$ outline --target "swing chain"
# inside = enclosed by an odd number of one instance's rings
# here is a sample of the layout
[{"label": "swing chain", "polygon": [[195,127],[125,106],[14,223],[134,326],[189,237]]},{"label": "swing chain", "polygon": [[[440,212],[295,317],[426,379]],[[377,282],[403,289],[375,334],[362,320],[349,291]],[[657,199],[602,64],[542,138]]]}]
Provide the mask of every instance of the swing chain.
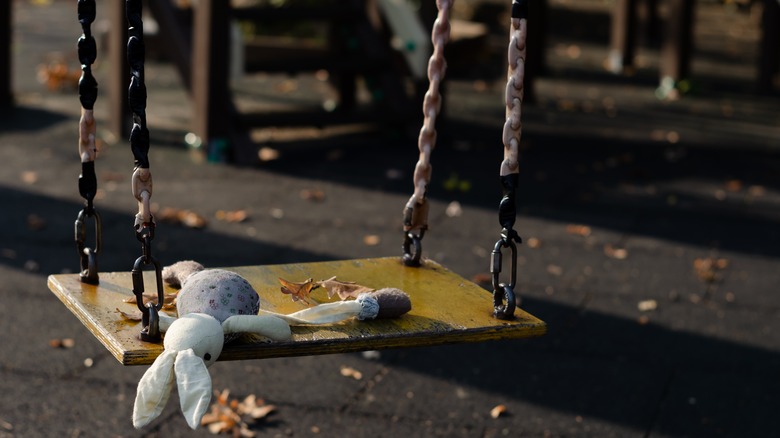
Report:
[{"label": "swing chain", "polygon": [[[519,184],[519,146],[522,127],[521,122],[521,106],[523,98],[523,86],[525,69],[528,4],[528,0],[513,0],[511,15],[511,23],[510,42],[508,50],[508,78],[505,97],[506,109],[506,120],[503,131],[504,157],[500,170],[500,181],[503,193],[499,206],[499,222],[502,227],[501,238],[496,242],[491,257],[491,268],[494,303],[494,317],[501,319],[513,319],[517,301],[515,290],[517,283],[517,245],[523,241],[513,228],[516,218],[516,191]],[[499,278],[503,263],[502,248],[509,248],[511,252],[511,270],[509,283],[501,283]]]},{"label": "swing chain", "polygon": [[[146,118],[146,103],[147,95],[144,79],[145,48],[143,39],[142,0],[125,0],[128,29],[127,57],[131,75],[128,91],[128,100],[133,118],[133,125],[130,135],[130,144],[135,163],[131,184],[132,193],[138,202],[139,210],[135,217],[134,226],[136,237],[142,245],[142,255],[136,259],[132,270],[133,292],[136,297],[137,306],[142,313],[142,329],[140,339],[147,342],[159,342],[161,338],[159,326],[159,313],[164,303],[164,292],[161,266],[158,260],[152,256],[151,243],[154,238],[156,226],[151,212],[150,201],[152,194],[152,177],[149,167],[148,152],[150,148],[150,141]],[[150,265],[154,267],[157,291],[157,304],[143,304],[144,287],[143,268]]]},{"label": "swing chain", "polygon": [[432,169],[430,163],[431,152],[435,148],[437,135],[435,126],[441,107],[441,96],[439,89],[446,73],[446,61],[444,57],[444,50],[450,36],[449,12],[454,0],[437,0],[438,15],[433,25],[431,39],[433,46],[433,52],[429,60],[427,72],[429,83],[429,87],[424,97],[423,104],[423,124],[418,137],[419,158],[414,170],[413,180],[415,189],[413,194],[404,208],[404,224],[403,263],[408,266],[420,266],[422,248],[421,241],[428,227],[428,204],[426,199],[427,187],[430,182]]},{"label": "swing chain", "polygon": [[[82,73],[78,85],[79,98],[81,105],[81,117],[79,123],[79,152],[82,164],[82,171],[78,178],[78,187],[80,195],[85,199],[85,206],[79,213],[75,222],[75,240],[80,260],[80,281],[89,284],[98,284],[99,280],[97,264],[97,256],[100,251],[102,231],[100,216],[95,209],[93,201],[97,191],[97,180],[95,170],[95,160],[97,155],[96,140],[96,128],[93,110],[98,93],[97,84],[90,68],[97,58],[97,49],[95,39],[91,32],[91,25],[96,17],[96,5],[95,0],[78,0],[77,7],[77,16],[82,28],[82,34],[78,40],[77,45],[78,57],[81,64]],[[95,249],[86,246],[86,231],[85,222],[86,218],[94,218],[95,224]]]}]

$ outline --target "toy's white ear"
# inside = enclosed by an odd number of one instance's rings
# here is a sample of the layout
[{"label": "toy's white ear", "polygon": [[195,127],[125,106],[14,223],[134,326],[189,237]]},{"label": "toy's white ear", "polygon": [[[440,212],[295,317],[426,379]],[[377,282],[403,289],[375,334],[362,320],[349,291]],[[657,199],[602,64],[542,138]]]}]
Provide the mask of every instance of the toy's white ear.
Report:
[{"label": "toy's white ear", "polygon": [[196,429],[200,424],[203,416],[209,407],[212,393],[212,382],[207,368],[202,358],[196,355],[191,348],[180,352],[175,361],[175,372],[179,395],[181,408],[188,424],[192,429]]},{"label": "toy's white ear", "polygon": [[223,330],[225,334],[236,333],[253,333],[268,337],[274,341],[283,341],[291,339],[291,330],[287,322],[278,317],[269,315],[260,316],[256,315],[235,315],[226,319],[222,324]]},{"label": "toy's white ear", "polygon": [[139,429],[143,427],[159,416],[167,403],[173,387],[174,377],[174,363],[178,352],[165,350],[154,362],[151,366],[145,373],[139,382],[133,412],[133,423],[134,427]]}]

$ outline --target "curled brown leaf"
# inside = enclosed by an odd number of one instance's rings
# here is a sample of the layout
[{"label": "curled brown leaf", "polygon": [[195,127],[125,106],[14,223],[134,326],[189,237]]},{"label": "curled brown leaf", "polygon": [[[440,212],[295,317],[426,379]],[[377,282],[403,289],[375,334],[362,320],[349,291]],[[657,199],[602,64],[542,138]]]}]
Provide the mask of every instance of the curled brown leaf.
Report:
[{"label": "curled brown leaf", "polygon": [[281,284],[281,293],[291,295],[293,301],[302,301],[307,304],[310,304],[308,300],[309,295],[315,286],[312,277],[303,282],[292,282],[281,278],[277,278]]}]

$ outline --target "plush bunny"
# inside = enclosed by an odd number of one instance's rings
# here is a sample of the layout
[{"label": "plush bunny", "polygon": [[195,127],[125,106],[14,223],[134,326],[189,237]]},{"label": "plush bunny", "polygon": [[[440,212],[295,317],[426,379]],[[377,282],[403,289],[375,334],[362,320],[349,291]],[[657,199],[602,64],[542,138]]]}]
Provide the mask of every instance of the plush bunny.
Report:
[{"label": "plush bunny", "polygon": [[273,341],[282,341],[291,339],[290,324],[327,324],[355,317],[360,320],[401,316],[412,308],[409,296],[397,289],[381,289],[374,292],[359,295],[356,300],[318,305],[289,315],[277,314],[260,309],[260,297],[246,280],[234,272],[216,269],[206,269],[194,261],[184,261],[165,268],[163,272],[164,281],[175,287],[181,287],[177,300],[178,319],[160,314],[160,330],[164,332],[164,350],[139,381],[133,414],[133,426],[140,429],[158,417],[166,405],[176,381],[182,411],[190,427],[196,430],[210,404],[212,389],[211,379],[207,368],[217,360],[225,343],[242,333],[252,333],[264,336]]}]

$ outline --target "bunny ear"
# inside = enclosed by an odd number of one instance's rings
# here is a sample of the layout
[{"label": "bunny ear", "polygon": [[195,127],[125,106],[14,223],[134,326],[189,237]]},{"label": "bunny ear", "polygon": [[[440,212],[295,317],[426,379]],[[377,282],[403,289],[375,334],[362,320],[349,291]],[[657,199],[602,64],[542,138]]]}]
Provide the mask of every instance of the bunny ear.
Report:
[{"label": "bunny ear", "polygon": [[207,368],[202,358],[196,355],[192,349],[188,349],[180,352],[175,361],[175,372],[181,407],[188,424],[192,429],[196,429],[200,424],[203,416],[209,407],[212,393],[212,382]]},{"label": "bunny ear", "polygon": [[151,366],[145,373],[139,382],[133,412],[133,424],[135,428],[139,429],[148,424],[153,420],[158,417],[164,408],[170,396],[174,380],[174,363],[177,353],[176,351],[165,350],[154,362]]}]

